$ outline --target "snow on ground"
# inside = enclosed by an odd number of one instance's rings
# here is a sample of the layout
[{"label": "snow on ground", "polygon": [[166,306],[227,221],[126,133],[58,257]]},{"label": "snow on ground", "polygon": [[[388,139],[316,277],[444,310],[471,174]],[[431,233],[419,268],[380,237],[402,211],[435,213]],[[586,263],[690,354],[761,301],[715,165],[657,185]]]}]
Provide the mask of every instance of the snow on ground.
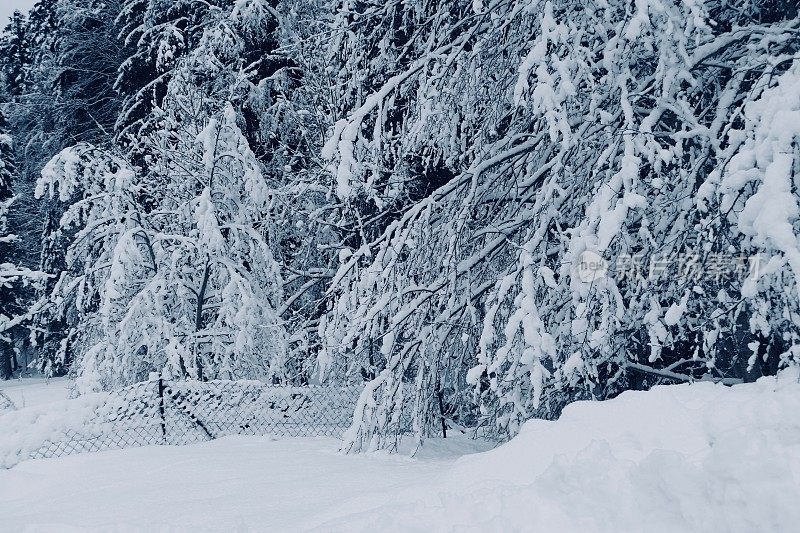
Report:
[{"label": "snow on ground", "polygon": [[236,436],[187,447],[149,447],[24,462],[12,469],[0,472],[0,498],[3,508],[0,530],[63,531],[70,527],[120,531],[172,529],[198,531],[295,531],[312,529],[342,515],[373,509],[392,501],[414,501],[418,487],[431,486],[452,467],[453,457],[441,454],[434,458],[414,460],[396,455],[345,456],[338,453],[338,441],[330,438],[307,438],[272,440],[265,437]]},{"label": "snow on ground", "polygon": [[490,451],[454,458],[479,446],[460,439],[431,441],[415,458],[381,453],[347,457],[337,453],[337,442],[330,439],[292,439],[273,441],[266,438],[232,437],[189,447],[150,447],[25,462],[0,473],[1,530],[64,531],[70,526],[78,530],[277,531],[699,531],[792,531],[800,519],[800,389],[797,372],[731,388],[706,383],[656,388],[648,392],[630,392],[608,402],[579,402],[568,407],[559,422],[530,421],[513,441]]},{"label": "snow on ground", "polygon": [[42,378],[36,377],[0,381],[0,391],[4,392],[14,403],[17,408],[36,406],[67,399],[73,382],[66,377],[58,378]]}]

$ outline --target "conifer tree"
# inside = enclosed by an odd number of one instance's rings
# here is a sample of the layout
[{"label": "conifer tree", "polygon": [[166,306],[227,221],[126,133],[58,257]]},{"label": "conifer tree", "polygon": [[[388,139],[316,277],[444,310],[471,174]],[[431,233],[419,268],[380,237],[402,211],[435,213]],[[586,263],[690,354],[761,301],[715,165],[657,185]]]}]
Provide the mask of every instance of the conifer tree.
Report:
[{"label": "conifer tree", "polygon": [[8,132],[4,116],[0,112],[0,379],[10,379],[18,367],[11,335],[21,332],[21,327],[44,305],[41,301],[27,309],[21,300],[26,291],[30,291],[30,285],[39,281],[43,278],[42,274],[14,263],[15,257],[20,256],[17,247],[17,236],[8,230],[8,214],[15,200],[13,193],[13,181],[16,176],[12,139]]}]

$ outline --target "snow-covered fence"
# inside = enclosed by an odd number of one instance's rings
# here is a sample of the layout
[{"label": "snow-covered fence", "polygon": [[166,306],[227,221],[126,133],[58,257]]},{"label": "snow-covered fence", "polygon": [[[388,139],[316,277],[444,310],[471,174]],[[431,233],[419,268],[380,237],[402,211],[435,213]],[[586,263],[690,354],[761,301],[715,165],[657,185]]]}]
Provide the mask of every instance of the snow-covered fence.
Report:
[{"label": "snow-covered fence", "polygon": [[75,399],[7,413],[0,416],[0,468],[9,468],[24,459],[58,457],[78,453],[158,444],[181,445],[237,434],[288,436],[340,436],[351,423],[354,407],[360,392],[360,387],[299,386],[275,386],[256,381],[176,381],[156,379],[115,391],[85,395]]}]

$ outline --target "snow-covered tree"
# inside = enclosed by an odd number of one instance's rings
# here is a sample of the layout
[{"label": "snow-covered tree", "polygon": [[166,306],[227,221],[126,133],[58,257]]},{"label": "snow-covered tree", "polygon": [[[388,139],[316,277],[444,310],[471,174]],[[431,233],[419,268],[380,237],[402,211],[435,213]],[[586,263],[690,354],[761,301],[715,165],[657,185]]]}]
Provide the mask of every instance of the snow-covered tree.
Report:
[{"label": "snow-covered tree", "polygon": [[[0,44],[0,70],[4,71],[3,90],[7,94],[2,108],[9,120],[9,129],[14,134],[17,166],[14,207],[9,214],[9,222],[17,236],[17,262],[56,274],[64,268],[65,239],[55,237],[64,206],[57,202],[39,202],[34,197],[35,184],[46,162],[64,148],[80,142],[89,142],[98,146],[107,146],[112,138],[120,101],[113,88],[119,66],[124,58],[115,23],[121,0],[41,0],[34,5],[26,17],[21,16],[9,25]],[[54,307],[34,317],[34,343],[39,356],[41,369],[51,373],[63,373],[70,361],[55,358],[63,341],[62,332],[67,329],[63,316],[56,314]],[[32,305],[40,295],[28,290],[17,295],[23,305]],[[42,294],[50,292],[56,276],[42,286]],[[13,77],[11,71],[20,72]]]},{"label": "snow-covered tree", "polygon": [[77,293],[75,308],[84,315],[75,321],[77,344],[82,351],[78,368],[80,390],[114,387],[146,378],[149,372],[157,371],[173,377],[280,379],[282,359],[285,352],[283,327],[274,311],[281,301],[281,283],[277,266],[259,226],[270,199],[270,189],[236,122],[238,118],[229,104],[209,117],[205,102],[184,80],[176,81],[162,118],[162,128],[149,137],[151,158],[149,170],[140,180],[126,162],[88,147],[70,149],[49,163],[39,186],[69,194],[77,182],[86,187],[81,200],[71,205],[63,222],[67,225],[80,220],[81,226],[67,259],[75,274],[63,277],[54,295],[66,301],[68,294]]},{"label": "snow-covered tree", "polygon": [[180,363],[190,375],[202,378],[225,377],[246,377],[281,380],[286,349],[283,326],[276,312],[283,300],[279,266],[273,258],[269,242],[271,221],[265,218],[274,199],[272,189],[238,125],[239,117],[230,102],[219,109],[194,88],[190,80],[179,75],[171,85],[159,131],[154,133],[147,149],[151,158],[141,201],[148,206],[150,217],[160,217],[156,224],[168,247],[171,264],[163,275],[178,277],[169,284],[182,283],[186,292],[178,298],[187,309],[177,312],[174,307],[162,312],[169,321],[192,316],[191,322],[182,324],[182,345],[191,348],[194,360]]},{"label": "snow-covered tree", "polygon": [[12,192],[12,185],[15,175],[14,155],[11,135],[7,132],[5,118],[0,113],[0,379],[10,379],[17,366],[10,336],[13,329],[18,329],[43,307],[44,303],[40,301],[26,310],[20,301],[22,292],[43,279],[43,274],[11,262],[16,254],[15,246],[18,236],[8,232],[7,223],[9,211],[15,199]]},{"label": "snow-covered tree", "polygon": [[9,23],[5,28],[0,39],[0,54],[3,59],[0,63],[0,71],[3,75],[5,88],[9,95],[17,98],[25,92],[26,87],[27,69],[29,65],[30,48],[26,20],[25,16],[19,11],[15,11]]},{"label": "snow-covered tree", "polygon": [[[510,436],[527,417],[556,417],[565,403],[580,398],[608,398],[622,390],[663,381],[710,379],[732,382],[747,376],[747,359],[774,367],[794,361],[798,298],[771,274],[786,274],[796,243],[796,193],[790,185],[798,162],[796,131],[770,132],[766,115],[760,127],[748,119],[776,85],[787,102],[798,48],[798,13],[785,2],[736,6],[723,2],[581,2],[496,0],[488,2],[341,3],[336,16],[338,71],[344,78],[340,95],[355,102],[352,112],[338,122],[325,149],[340,198],[368,197],[380,207],[404,196],[411,200],[397,221],[345,260],[331,286],[332,304],[322,330],[326,343],[324,366],[334,380],[371,375],[346,442],[349,450],[393,446],[400,422],[400,407],[412,397],[415,430],[421,437],[438,428],[438,396],[444,393],[450,406],[476,402],[482,421]],[[749,274],[709,274],[716,263],[767,251],[775,258],[762,283]],[[740,170],[753,157],[737,153],[759,154],[770,136],[769,154],[783,151],[778,178],[762,180],[768,190],[759,194],[760,171],[769,177],[771,155]],[[781,234],[770,235],[756,207],[779,195]],[[576,272],[586,253],[603,258],[611,266],[608,275],[585,280]],[[434,190],[416,201],[411,193],[419,180]],[[700,276],[685,272],[686,263],[700,266]],[[622,268],[630,258],[645,274]],[[694,207],[708,200],[702,216]]]},{"label": "snow-covered tree", "polygon": [[[120,149],[84,144],[65,151],[47,166],[39,191],[67,182],[67,194],[61,195],[68,214],[49,232],[48,243],[71,242],[63,277],[52,293],[60,305],[51,308],[49,323],[65,322],[71,334],[61,342],[54,364],[59,367],[76,357],[75,371],[81,378],[82,390],[111,387],[140,379],[155,370],[182,377],[255,377],[269,380],[306,382],[314,369],[307,364],[308,315],[319,316],[311,295],[329,275],[325,269],[308,267],[319,254],[304,228],[305,208],[318,208],[319,193],[306,182],[285,178],[308,168],[301,155],[306,132],[295,127],[310,113],[296,113],[286,96],[297,80],[286,55],[278,52],[278,13],[268,1],[252,0],[212,4],[140,2],[123,2],[117,22],[132,54],[121,66],[117,86],[126,98],[118,118],[116,135]],[[295,335],[286,339],[282,315],[290,318]],[[122,186],[107,176],[130,173]],[[70,298],[75,282],[86,297]],[[293,356],[287,358],[287,343],[291,343]],[[154,60],[156,48],[164,57]],[[284,284],[292,291],[284,298]]]}]

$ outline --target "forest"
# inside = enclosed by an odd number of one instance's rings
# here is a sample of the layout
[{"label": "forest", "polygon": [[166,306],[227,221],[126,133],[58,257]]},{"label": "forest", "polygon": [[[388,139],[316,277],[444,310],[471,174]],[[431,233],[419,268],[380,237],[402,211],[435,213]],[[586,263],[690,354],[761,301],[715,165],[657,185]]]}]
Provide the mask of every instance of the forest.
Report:
[{"label": "forest", "polygon": [[75,378],[74,395],[114,390],[159,376],[172,380],[253,380],[282,385],[332,384],[364,386],[344,441],[348,452],[392,448],[407,417],[420,441],[448,427],[480,428],[495,439],[513,438],[528,419],[555,419],[574,400],[603,400],[656,385],[709,381],[733,386],[800,364],[800,12],[793,0],[41,0],[27,14],[16,12],[0,37],[0,377],[7,380],[24,372]]}]

